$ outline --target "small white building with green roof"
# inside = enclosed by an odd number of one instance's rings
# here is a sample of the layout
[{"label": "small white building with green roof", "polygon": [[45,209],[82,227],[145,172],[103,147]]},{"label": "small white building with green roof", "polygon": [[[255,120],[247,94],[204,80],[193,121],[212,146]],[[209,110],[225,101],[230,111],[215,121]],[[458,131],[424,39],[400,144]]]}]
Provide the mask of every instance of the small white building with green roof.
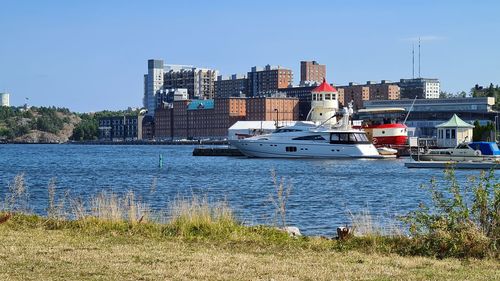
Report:
[{"label": "small white building with green roof", "polygon": [[459,144],[463,142],[471,142],[473,137],[473,129],[475,126],[468,123],[459,118],[455,113],[452,118],[446,122],[443,123],[436,126],[437,130],[437,145],[440,147],[455,147]]}]

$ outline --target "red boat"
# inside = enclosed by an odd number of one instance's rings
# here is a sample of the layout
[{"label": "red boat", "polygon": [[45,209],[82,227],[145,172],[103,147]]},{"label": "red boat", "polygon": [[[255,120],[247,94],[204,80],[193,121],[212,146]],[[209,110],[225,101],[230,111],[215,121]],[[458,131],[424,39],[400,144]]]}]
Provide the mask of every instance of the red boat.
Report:
[{"label": "red boat", "polygon": [[363,120],[361,128],[366,131],[368,137],[375,146],[402,146],[407,144],[408,138],[407,126],[400,121],[404,119],[405,108],[380,108],[378,109],[362,109],[358,111],[358,118]]}]

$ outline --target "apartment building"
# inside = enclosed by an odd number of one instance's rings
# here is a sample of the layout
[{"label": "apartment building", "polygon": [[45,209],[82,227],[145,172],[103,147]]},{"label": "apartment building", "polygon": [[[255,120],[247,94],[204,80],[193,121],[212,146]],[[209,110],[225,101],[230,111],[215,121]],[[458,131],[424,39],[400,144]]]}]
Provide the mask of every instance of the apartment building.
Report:
[{"label": "apartment building", "polygon": [[274,66],[266,65],[264,68],[252,67],[250,72],[247,73],[248,81],[248,96],[252,97],[256,97],[267,93],[274,92],[278,91],[278,89],[287,87],[293,83],[293,72],[289,69],[283,68],[279,66]]},{"label": "apartment building", "polygon": [[351,81],[347,86],[336,86],[339,93],[339,103],[344,106],[352,102],[353,102],[354,109],[359,109],[364,107],[364,102],[371,100],[396,100],[400,98],[400,89],[397,84],[383,79],[380,83],[369,81],[364,84],[359,85]]},{"label": "apartment building", "polygon": [[217,81],[215,81],[215,97],[217,98],[240,97],[244,97],[248,95],[248,79],[245,77],[247,76],[234,74],[229,77],[218,76]]},{"label": "apartment building", "polygon": [[312,82],[318,83],[318,84],[322,82],[326,77],[326,66],[320,64],[315,61],[301,61],[300,64],[301,73],[300,80],[300,85],[305,85]]},{"label": "apartment building", "polygon": [[148,62],[148,73],[144,75],[144,87],[143,106],[148,110],[147,115],[154,116],[155,111],[158,106],[158,99],[157,95],[163,90],[180,89],[180,88],[187,89],[188,95],[190,99],[209,99],[214,97],[215,93],[215,81],[217,80],[218,72],[217,70],[196,67],[188,65],[181,65],[165,64],[163,60],[150,59]]},{"label": "apartment building", "polygon": [[217,80],[218,72],[217,70],[193,67],[192,66],[176,65],[165,65],[164,70],[163,89],[170,89],[183,88],[187,89],[189,98],[192,99],[210,99],[214,97],[215,93],[215,81]]},{"label": "apartment building", "polygon": [[415,97],[418,99],[435,99],[439,98],[440,88],[440,83],[438,79],[422,78],[415,78],[411,79],[400,79],[400,82],[398,84],[401,90],[401,99],[414,99]]}]

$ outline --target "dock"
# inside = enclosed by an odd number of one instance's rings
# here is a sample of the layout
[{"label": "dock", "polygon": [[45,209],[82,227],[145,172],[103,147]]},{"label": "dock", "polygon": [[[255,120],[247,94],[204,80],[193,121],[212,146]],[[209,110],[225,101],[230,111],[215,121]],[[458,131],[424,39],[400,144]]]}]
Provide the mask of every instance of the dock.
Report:
[{"label": "dock", "polygon": [[244,156],[238,149],[230,147],[195,147],[193,151],[193,156]]},{"label": "dock", "polygon": [[431,168],[438,169],[450,168],[459,169],[480,169],[487,170],[496,169],[500,169],[500,162],[463,162],[441,161],[412,161],[410,162],[406,162],[405,165],[408,168],[422,168],[433,169]]}]

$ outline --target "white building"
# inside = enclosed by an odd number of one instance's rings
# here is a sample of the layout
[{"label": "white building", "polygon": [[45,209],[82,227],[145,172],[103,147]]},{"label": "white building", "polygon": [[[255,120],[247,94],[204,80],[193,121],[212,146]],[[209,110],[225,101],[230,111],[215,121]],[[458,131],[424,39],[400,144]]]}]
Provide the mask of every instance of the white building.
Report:
[{"label": "white building", "polygon": [[442,147],[454,148],[459,144],[465,142],[471,142],[473,138],[473,129],[475,126],[468,123],[459,118],[455,113],[451,119],[443,123],[436,126],[438,134],[437,135],[437,146]]},{"label": "white building", "polygon": [[4,106],[8,107],[10,106],[10,102],[9,97],[10,97],[9,93],[0,93],[0,106]]},{"label": "white building", "polygon": [[398,85],[400,88],[400,95],[401,99],[413,99],[416,97],[419,99],[435,99],[439,98],[440,88],[440,83],[438,79],[424,78],[414,78],[412,79],[401,79]]},{"label": "white building", "polygon": [[157,92],[162,89],[163,85],[164,77],[164,65],[163,60],[148,60],[148,74],[144,74],[144,92],[143,103],[144,107],[148,110],[147,115],[153,116],[156,108],[157,97],[156,96]]},{"label": "white building", "polygon": [[174,101],[185,100],[189,99],[188,93],[187,89],[182,88],[180,89],[174,89],[173,94],[173,99]]},{"label": "white building", "polygon": [[439,81],[435,80],[437,81],[425,81],[424,84],[425,91],[424,96],[425,99],[435,99],[439,98],[440,89],[440,85]]},{"label": "white building", "polygon": [[182,65],[164,64],[164,60],[156,60],[152,59],[148,61],[148,73],[144,75],[144,90],[143,105],[148,111],[147,115],[153,116],[158,103],[158,96],[162,90],[179,89],[187,89],[189,99],[206,99],[213,98],[215,93],[215,81],[217,80],[218,70],[199,68],[189,65]]}]

